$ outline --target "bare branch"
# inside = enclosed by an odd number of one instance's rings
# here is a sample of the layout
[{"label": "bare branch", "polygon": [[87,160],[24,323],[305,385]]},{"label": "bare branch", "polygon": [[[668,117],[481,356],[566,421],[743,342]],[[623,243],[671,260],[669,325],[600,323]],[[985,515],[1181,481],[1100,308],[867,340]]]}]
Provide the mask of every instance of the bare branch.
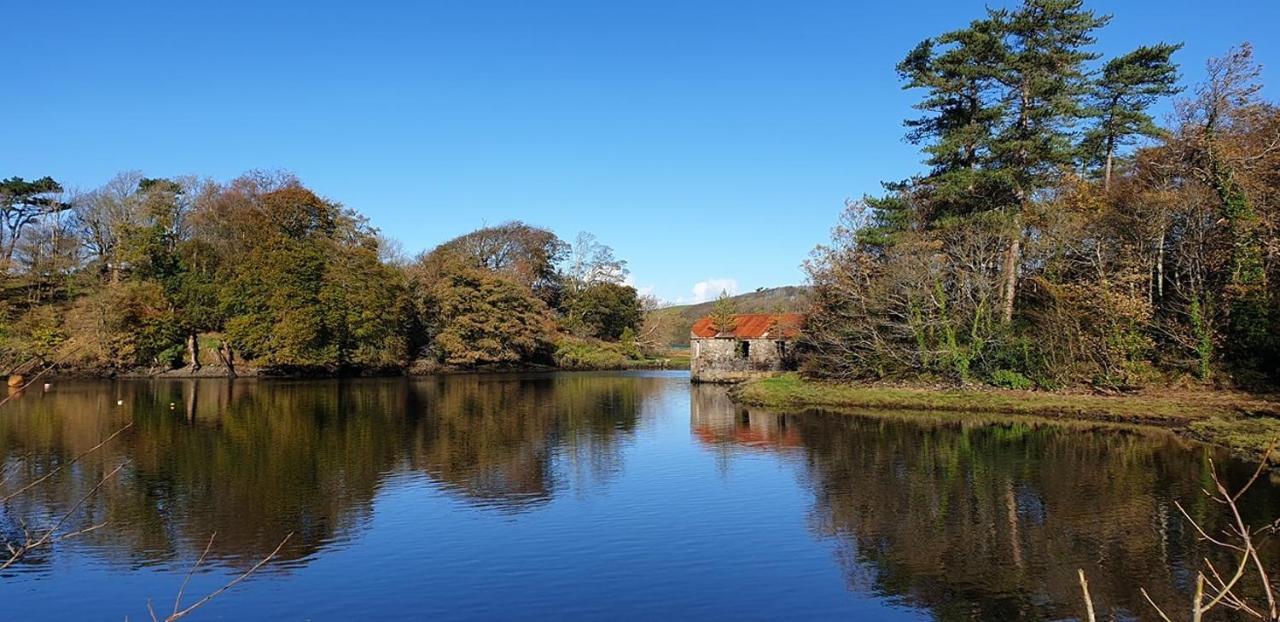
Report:
[{"label": "bare branch", "polygon": [[[127,463],[122,463],[105,476],[85,495],[79,500],[37,539],[33,541],[26,535],[24,544],[16,548],[11,557],[0,565],[0,570],[6,569],[32,550],[49,544],[57,530],[91,497],[110,479],[118,473]],[[81,533],[89,530],[80,530]]]},{"label": "bare branch", "polygon": [[115,432],[106,437],[95,446],[76,456],[68,462],[62,464],[43,476],[29,483],[22,488],[0,499],[0,505],[5,503],[42,483],[65,468],[74,464],[86,456],[94,452],[113,439],[125,431],[132,427],[133,423],[131,422]]},{"label": "bare branch", "polygon": [[[277,555],[291,538],[294,533],[290,532],[277,546],[271,553],[240,575],[223,586],[212,592],[184,609],[176,610],[180,602],[181,590],[179,594],[179,599],[175,604],[175,612],[164,619],[164,622],[173,622],[184,617],[250,576]],[[205,554],[202,554],[196,565],[197,566],[202,562],[209,549],[206,547]],[[209,547],[214,539],[211,537]],[[185,580],[183,586],[185,590]]]},{"label": "bare branch", "polygon": [[1140,588],[1140,592],[1147,601],[1155,610],[1164,622],[1171,622],[1170,618],[1165,613],[1153,600],[1145,589],[1146,588]]},{"label": "bare branch", "polygon": [[211,549],[216,537],[216,531],[211,534],[211,536],[205,548],[195,563],[188,572],[175,598],[172,614],[177,614],[180,608],[180,605],[184,592],[192,577],[203,563]]},{"label": "bare branch", "polygon": [[1078,569],[1078,575],[1086,607],[1087,618],[1087,622],[1096,622],[1096,619],[1093,602],[1088,589],[1088,583],[1083,569]]},{"label": "bare branch", "polygon": [[[1268,525],[1256,532],[1248,527],[1236,503],[1258,479],[1265,468],[1276,445],[1274,440],[1262,456],[1262,461],[1252,475],[1241,488],[1233,493],[1224,485],[1214,462],[1209,461],[1214,491],[1204,490],[1211,500],[1225,507],[1231,522],[1223,531],[1234,542],[1210,536],[1179,502],[1173,503],[1202,539],[1218,547],[1239,553],[1239,558],[1235,571],[1229,580],[1225,580],[1208,558],[1203,559],[1209,575],[1202,572],[1197,573],[1196,586],[1191,612],[1191,621],[1198,622],[1211,610],[1222,605],[1264,620],[1280,620],[1273,586],[1253,539],[1254,533],[1273,531],[1275,524]],[[1258,581],[1262,584],[1266,602],[1266,614],[1262,613],[1234,590],[1247,573],[1251,564],[1255,568]],[[1169,622],[1169,617],[1152,600],[1146,590],[1142,589],[1142,594],[1164,621]],[[1215,593],[1206,601],[1205,584]]]}]

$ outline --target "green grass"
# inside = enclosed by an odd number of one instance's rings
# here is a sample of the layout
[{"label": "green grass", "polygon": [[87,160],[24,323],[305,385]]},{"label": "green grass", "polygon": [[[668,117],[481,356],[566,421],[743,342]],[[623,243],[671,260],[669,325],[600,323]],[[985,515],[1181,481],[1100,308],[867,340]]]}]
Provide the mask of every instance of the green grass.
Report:
[{"label": "green grass", "polygon": [[689,369],[691,362],[691,355],[689,349],[675,349],[665,353],[657,358],[666,362],[665,367],[671,369]]},{"label": "green grass", "polygon": [[794,373],[746,382],[734,388],[733,395],[741,403],[779,410],[810,408],[849,409],[884,409],[951,413],[962,417],[963,413],[1021,415],[1066,421],[1085,420],[1165,427],[1187,437],[1223,446],[1244,457],[1258,458],[1269,444],[1280,437],[1280,402],[1273,396],[1264,397],[1227,391],[1165,391],[1113,396],[1089,394],[1000,390],[939,389],[828,382],[804,379]]}]

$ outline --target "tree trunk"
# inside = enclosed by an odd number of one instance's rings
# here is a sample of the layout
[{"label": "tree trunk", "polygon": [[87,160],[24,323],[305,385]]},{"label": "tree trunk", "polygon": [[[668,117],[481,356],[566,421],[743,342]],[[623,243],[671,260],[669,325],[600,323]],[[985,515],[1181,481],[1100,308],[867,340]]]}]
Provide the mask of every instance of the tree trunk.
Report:
[{"label": "tree trunk", "polygon": [[1105,163],[1104,174],[1104,191],[1109,191],[1111,183],[1113,165],[1114,149],[1110,144],[1108,146]]},{"label": "tree trunk", "polygon": [[236,377],[233,360],[233,352],[228,342],[222,340],[218,348],[214,350],[225,368],[229,378]]},{"label": "tree trunk", "polygon": [[[1013,316],[1017,279],[1017,269],[1020,262],[1022,235],[1021,215],[1025,206],[1029,202],[1028,193],[1023,181],[1019,181],[1016,188],[1017,211],[1013,219],[1013,232],[1009,247],[1005,257],[1003,269],[1003,295],[1001,315],[1003,323],[1009,324]],[[1017,126],[1024,137],[1028,126],[1027,111],[1030,99],[1030,85],[1025,75],[1019,86],[1020,98],[1020,106],[1018,112]],[[1020,146],[1018,150],[1017,163],[1024,174],[1029,169],[1027,162],[1028,158],[1025,146]]]},{"label": "tree trunk", "polygon": [[15,250],[17,238],[15,233],[10,231],[9,239],[5,241],[3,252],[3,264],[5,273],[9,272],[12,266],[12,260]]},{"label": "tree trunk", "polygon": [[1156,270],[1157,274],[1156,281],[1156,291],[1158,299],[1163,299],[1164,265],[1164,251],[1166,232],[1162,226],[1158,245]]},{"label": "tree trunk", "polygon": [[187,335],[187,350],[191,363],[191,371],[197,371],[201,369],[201,364],[199,358],[199,347],[197,334],[192,332]]},{"label": "tree trunk", "polygon": [[236,374],[234,366],[234,352],[229,343],[230,342],[222,341],[223,355],[223,359],[227,369],[227,375],[232,378],[236,377]]},{"label": "tree trunk", "polygon": [[1003,287],[1002,312],[1001,316],[1004,323],[1008,324],[1012,320],[1014,308],[1014,301],[1016,296],[1017,274],[1017,269],[1020,262],[1022,234],[1020,218],[1015,218],[1016,225],[1014,234],[1005,256],[1003,270]]},{"label": "tree trunk", "polygon": [[1156,271],[1155,266],[1147,265],[1147,305],[1150,306],[1155,307],[1156,303]]}]

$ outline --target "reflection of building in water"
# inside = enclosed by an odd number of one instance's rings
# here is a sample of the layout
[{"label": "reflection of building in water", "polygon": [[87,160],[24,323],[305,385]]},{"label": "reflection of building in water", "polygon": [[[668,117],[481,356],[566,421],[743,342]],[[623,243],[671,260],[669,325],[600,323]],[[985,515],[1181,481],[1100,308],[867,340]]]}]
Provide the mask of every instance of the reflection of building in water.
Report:
[{"label": "reflection of building in water", "polygon": [[730,399],[727,389],[721,386],[698,384],[691,387],[691,429],[694,435],[702,443],[713,446],[728,444],[759,448],[793,448],[801,446],[801,442],[790,416],[740,406]]}]

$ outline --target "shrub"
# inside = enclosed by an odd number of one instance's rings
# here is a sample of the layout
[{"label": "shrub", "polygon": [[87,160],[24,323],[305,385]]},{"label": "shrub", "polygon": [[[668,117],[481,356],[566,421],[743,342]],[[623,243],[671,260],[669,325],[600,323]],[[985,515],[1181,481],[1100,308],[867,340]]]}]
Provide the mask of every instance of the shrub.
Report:
[{"label": "shrub", "polygon": [[1028,390],[1033,388],[1035,383],[1024,375],[1016,371],[1005,369],[998,369],[991,373],[989,380],[992,385],[1004,388],[1018,390]]},{"label": "shrub", "polygon": [[565,337],[556,343],[554,361],[557,367],[571,370],[616,369],[629,367],[635,362],[622,344],[605,342],[600,340]]}]

